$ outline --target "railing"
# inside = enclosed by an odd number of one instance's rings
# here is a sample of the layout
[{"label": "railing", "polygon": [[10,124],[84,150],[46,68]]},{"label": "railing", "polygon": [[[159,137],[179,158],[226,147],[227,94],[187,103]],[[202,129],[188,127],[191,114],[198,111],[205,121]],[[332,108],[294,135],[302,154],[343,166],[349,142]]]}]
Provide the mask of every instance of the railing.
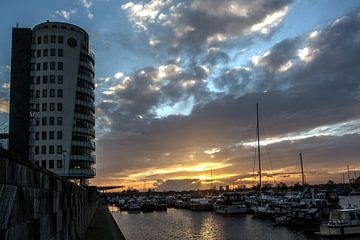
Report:
[{"label": "railing", "polygon": [[93,141],[81,141],[73,140],[72,143],[72,145],[76,146],[87,147],[92,149],[95,150],[95,142]]},{"label": "railing", "polygon": [[93,123],[94,125],[95,123],[95,119],[94,115],[90,114],[75,113],[74,116],[74,118],[82,119],[87,120]]},{"label": "railing", "polygon": [[88,134],[92,136],[95,136],[95,132],[94,128],[80,127],[73,127],[73,132],[79,132]]},{"label": "railing", "polygon": [[95,163],[96,161],[96,155],[93,154],[89,155],[73,155],[73,153],[70,157],[70,160],[76,160],[85,161],[89,161]]},{"label": "railing", "polygon": [[87,101],[76,99],[76,102],[75,103],[79,105],[81,105],[87,107],[91,109],[95,112],[95,104],[91,101]]},{"label": "railing", "polygon": [[92,167],[88,168],[80,168],[68,169],[68,173],[67,175],[71,177],[71,176],[75,177],[79,176],[84,177],[95,177],[96,175],[96,169]]},{"label": "railing", "polygon": [[87,94],[92,97],[94,98],[95,97],[94,90],[92,89],[83,87],[77,86],[76,90],[83,93]]},{"label": "railing", "polygon": [[78,73],[78,78],[82,79],[83,80],[88,82],[94,86],[95,86],[95,83],[94,78],[86,74],[82,73]]}]

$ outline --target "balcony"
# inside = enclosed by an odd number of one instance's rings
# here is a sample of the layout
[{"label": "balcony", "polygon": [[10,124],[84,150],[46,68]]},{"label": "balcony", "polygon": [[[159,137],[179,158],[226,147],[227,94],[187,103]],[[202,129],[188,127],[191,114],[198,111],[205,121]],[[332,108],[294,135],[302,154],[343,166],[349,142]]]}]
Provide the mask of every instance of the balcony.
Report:
[{"label": "balcony", "polygon": [[77,86],[76,90],[80,92],[84,93],[92,97],[93,98],[95,97],[94,90],[89,88],[88,88]]},{"label": "balcony", "polygon": [[95,150],[95,142],[93,141],[79,141],[73,140],[72,143],[73,146],[87,147],[88,148]]},{"label": "balcony", "polygon": [[78,113],[76,112],[74,116],[74,118],[76,118],[89,121],[93,123],[94,125],[95,123],[95,118],[93,114],[89,115],[91,114],[86,114]]},{"label": "balcony", "polygon": [[87,101],[76,99],[75,103],[79,105],[84,106],[91,109],[94,113],[95,111],[95,104],[91,101]]},{"label": "balcony", "polygon": [[77,160],[84,161],[88,161],[94,163],[96,162],[96,155],[93,154],[89,155],[73,155],[73,153],[70,157],[70,160],[79,161]]},{"label": "balcony", "polygon": [[73,127],[73,132],[78,132],[88,134],[94,137],[95,137],[95,130],[94,128],[82,127]]},{"label": "balcony", "polygon": [[92,178],[96,176],[96,169],[93,167],[89,167],[91,168],[80,168],[68,169],[68,172],[67,177],[70,178]]}]

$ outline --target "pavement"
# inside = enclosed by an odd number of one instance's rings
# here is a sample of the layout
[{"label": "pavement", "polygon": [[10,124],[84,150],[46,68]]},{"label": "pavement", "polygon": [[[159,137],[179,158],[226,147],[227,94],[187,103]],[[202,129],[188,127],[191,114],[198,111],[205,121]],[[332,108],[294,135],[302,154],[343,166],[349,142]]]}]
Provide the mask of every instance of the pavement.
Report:
[{"label": "pavement", "polygon": [[90,240],[126,240],[119,228],[110,212],[107,207],[107,205],[102,205],[100,203],[96,211],[88,229],[83,238],[83,239]]}]

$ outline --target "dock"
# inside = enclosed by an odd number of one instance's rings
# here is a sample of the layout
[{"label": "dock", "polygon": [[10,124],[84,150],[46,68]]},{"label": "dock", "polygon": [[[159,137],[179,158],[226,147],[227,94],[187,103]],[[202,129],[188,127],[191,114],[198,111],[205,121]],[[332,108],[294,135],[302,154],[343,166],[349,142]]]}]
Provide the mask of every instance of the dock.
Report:
[{"label": "dock", "polygon": [[84,239],[91,240],[105,239],[108,240],[125,240],[124,236],[120,230],[113,217],[107,207],[107,205],[99,205],[96,211],[88,229],[85,234]]}]

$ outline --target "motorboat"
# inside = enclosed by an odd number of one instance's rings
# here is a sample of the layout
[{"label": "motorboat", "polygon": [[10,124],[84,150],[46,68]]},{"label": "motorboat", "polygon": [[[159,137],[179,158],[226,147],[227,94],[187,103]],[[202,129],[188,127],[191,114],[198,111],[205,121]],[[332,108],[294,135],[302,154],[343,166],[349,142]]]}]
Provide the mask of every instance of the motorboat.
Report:
[{"label": "motorboat", "polygon": [[227,192],[229,193],[225,193],[219,198],[218,198],[214,205],[214,209],[216,213],[228,215],[246,213],[247,211],[247,206],[245,202],[245,195],[241,193],[233,192]]},{"label": "motorboat", "polygon": [[343,236],[356,235],[360,235],[360,208],[344,209],[334,210],[330,213],[330,217],[328,222],[320,226],[320,231],[315,233],[316,235],[325,236]]},{"label": "motorboat", "polygon": [[212,210],[212,206],[208,199],[206,198],[193,198],[191,199],[190,200],[190,210],[197,211],[207,211]]}]

